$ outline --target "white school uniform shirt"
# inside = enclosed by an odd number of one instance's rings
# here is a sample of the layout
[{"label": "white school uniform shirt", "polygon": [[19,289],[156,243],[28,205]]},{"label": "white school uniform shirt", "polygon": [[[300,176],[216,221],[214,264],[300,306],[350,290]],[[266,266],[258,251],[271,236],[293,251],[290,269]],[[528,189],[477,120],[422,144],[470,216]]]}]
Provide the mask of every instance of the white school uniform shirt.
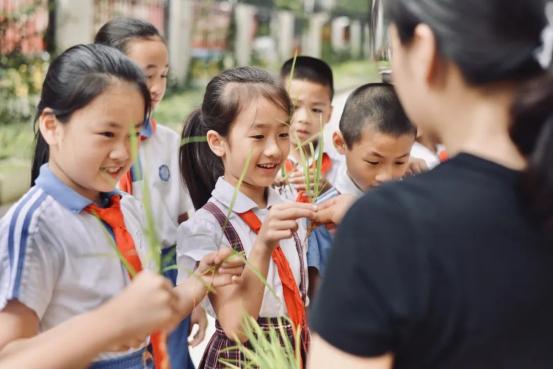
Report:
[{"label": "white school uniform shirt", "polygon": [[411,156],[417,158],[424,160],[428,168],[428,169],[432,169],[440,164],[440,160],[437,154],[436,154],[426,147],[418,142],[415,142],[411,150]]},{"label": "white school uniform shirt", "polygon": [[[192,218],[179,226],[177,244],[178,284],[182,283],[194,268],[197,261],[201,260],[204,256],[223,247],[230,247],[228,240],[224,236],[220,225],[212,214],[204,209],[198,209]],[[236,231],[241,240],[247,257],[251,251],[257,235],[237,214],[252,210],[263,223],[272,205],[285,202],[275,190],[268,188],[267,208],[261,210],[255,202],[242,193],[238,193],[229,221]],[[259,317],[278,317],[286,315],[287,311],[284,299],[282,284],[275,264],[271,259],[266,280],[272,287],[276,293],[276,298],[266,287]],[[219,207],[226,215],[236,188],[221,177],[217,182],[210,201]],[[278,242],[287,259],[298,287],[301,281],[300,268],[300,260],[294,239],[291,238]],[[306,229],[301,225],[297,232],[302,245],[304,267],[307,271],[306,258]],[[206,309],[211,315],[215,316],[209,301],[205,302]]]},{"label": "white school uniform shirt", "polygon": [[340,194],[351,194],[360,197],[365,193],[357,186],[348,173],[345,161],[339,168],[339,174],[336,179],[334,186]]},{"label": "white school uniform shirt", "polygon": [[[17,300],[35,312],[40,320],[39,331],[43,332],[75,316],[95,309],[120,292],[131,282],[113,248],[112,238],[107,229],[96,217],[82,210],[92,202],[71,189],[53,174],[45,163],[41,168],[36,183],[8,212],[0,222],[0,311],[11,300]],[[142,234],[143,214],[139,203],[131,196],[122,194],[121,207],[127,229],[132,236],[137,250],[144,264],[146,249]],[[137,349],[122,353],[103,353],[96,360],[110,359],[127,354]]]},{"label": "white school uniform shirt", "polygon": [[176,132],[164,126],[157,124],[157,129],[155,133],[149,132],[150,137],[140,143],[139,152],[139,164],[142,170],[142,178],[133,178],[133,194],[138,200],[143,200],[143,191],[144,179],[146,179],[150,194],[151,209],[153,214],[157,232],[163,248],[175,245],[180,216],[186,212],[190,216],[194,210],[189,194],[180,174],[179,159],[180,138]]}]

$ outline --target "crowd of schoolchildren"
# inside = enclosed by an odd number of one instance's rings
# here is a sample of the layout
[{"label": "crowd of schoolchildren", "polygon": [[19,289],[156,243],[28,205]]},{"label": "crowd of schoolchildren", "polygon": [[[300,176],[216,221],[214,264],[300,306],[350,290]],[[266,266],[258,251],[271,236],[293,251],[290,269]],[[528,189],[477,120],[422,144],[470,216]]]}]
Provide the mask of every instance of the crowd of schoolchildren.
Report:
[{"label": "crowd of schoolchildren", "polygon": [[[302,55],[284,62],[278,80],[260,68],[240,67],[224,71],[207,83],[202,104],[185,119],[180,135],[151,117],[166,92],[169,63],[167,44],[154,26],[136,18],[117,18],[105,24],[96,35],[94,44],[73,46],[52,61],[45,78],[36,117],[36,138],[31,187],[0,221],[0,363],[2,368],[167,368],[194,368],[187,349],[203,339],[207,312],[217,321],[199,368],[224,368],[223,360],[244,368],[246,359],[235,343],[244,340],[244,316],[253,316],[264,330],[282,324],[285,336],[293,345],[299,329],[303,368],[309,343],[308,311],[328,261],[340,213],[331,204],[347,204],[384,183],[419,173],[446,159],[443,149],[410,122],[391,83],[367,83],[350,93],[331,142],[322,142],[323,132],[332,115],[334,90],[332,69],[322,60]],[[152,248],[147,224],[152,223],[158,248]],[[189,338],[192,324],[201,326],[198,336]],[[417,151],[430,155],[426,163],[411,153]],[[328,154],[331,145],[339,155]]]}]

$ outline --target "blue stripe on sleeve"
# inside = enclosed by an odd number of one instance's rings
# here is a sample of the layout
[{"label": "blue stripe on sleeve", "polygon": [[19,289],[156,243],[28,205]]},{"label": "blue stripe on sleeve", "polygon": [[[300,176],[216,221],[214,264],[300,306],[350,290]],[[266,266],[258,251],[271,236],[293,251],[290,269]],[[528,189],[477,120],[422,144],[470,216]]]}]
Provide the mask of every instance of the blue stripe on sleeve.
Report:
[{"label": "blue stripe on sleeve", "polygon": [[[29,227],[34,214],[37,209],[48,195],[43,192],[33,203],[24,216],[25,216],[20,232],[20,239],[18,253],[18,259],[17,266],[13,269],[15,269],[14,283],[12,285],[12,291],[11,295],[13,299],[19,296],[22,274],[23,274],[24,261],[29,233]],[[9,232],[9,247],[11,248],[10,259],[11,266],[13,268],[15,249],[14,239],[15,237],[15,231],[17,220],[20,216],[21,208],[17,208],[17,212],[11,220]],[[25,198],[24,203],[29,202]]]}]

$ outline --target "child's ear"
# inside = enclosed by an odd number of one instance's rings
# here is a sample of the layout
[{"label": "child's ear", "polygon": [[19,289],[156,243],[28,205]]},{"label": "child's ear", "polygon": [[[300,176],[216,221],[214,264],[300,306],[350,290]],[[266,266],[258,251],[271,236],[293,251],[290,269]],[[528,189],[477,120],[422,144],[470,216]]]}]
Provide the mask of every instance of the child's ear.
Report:
[{"label": "child's ear", "polygon": [[335,131],[332,136],[333,143],[336,150],[337,150],[339,154],[344,155],[346,154],[346,149],[347,149],[345,141],[340,131]]},{"label": "child's ear", "polygon": [[211,150],[215,155],[219,157],[223,157],[226,151],[225,142],[224,140],[219,133],[213,130],[209,130],[206,135],[207,141],[208,144]]},{"label": "child's ear", "polygon": [[62,139],[61,132],[61,123],[57,119],[52,109],[46,107],[41,113],[38,119],[39,129],[42,136],[48,145],[52,146],[60,143]]}]

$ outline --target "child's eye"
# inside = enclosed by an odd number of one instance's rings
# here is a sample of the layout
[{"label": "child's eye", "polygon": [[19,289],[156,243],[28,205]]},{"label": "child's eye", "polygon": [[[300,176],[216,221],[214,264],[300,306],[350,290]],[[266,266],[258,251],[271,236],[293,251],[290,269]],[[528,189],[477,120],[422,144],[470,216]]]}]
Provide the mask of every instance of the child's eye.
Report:
[{"label": "child's eye", "polygon": [[377,161],[364,161],[367,163],[373,166],[375,166],[379,165],[379,162]]},{"label": "child's eye", "polygon": [[98,134],[108,138],[112,138],[116,135],[112,132],[102,132],[98,133]]},{"label": "child's eye", "polygon": [[315,108],[311,110],[313,111],[312,112],[319,114],[321,114],[323,111],[320,109]]},{"label": "child's eye", "polygon": [[147,75],[146,78],[149,80],[153,78],[155,76],[151,75]]},{"label": "child's eye", "polygon": [[278,136],[281,138],[289,138],[289,133],[282,133]]},{"label": "child's eye", "polygon": [[162,74],[161,77],[162,79],[166,79],[168,76],[168,74]]},{"label": "child's eye", "polygon": [[399,166],[406,164],[407,163],[403,161],[399,161],[394,163]]},{"label": "child's eye", "polygon": [[250,136],[250,138],[257,140],[262,140],[264,137],[264,135],[252,135],[254,136]]}]

